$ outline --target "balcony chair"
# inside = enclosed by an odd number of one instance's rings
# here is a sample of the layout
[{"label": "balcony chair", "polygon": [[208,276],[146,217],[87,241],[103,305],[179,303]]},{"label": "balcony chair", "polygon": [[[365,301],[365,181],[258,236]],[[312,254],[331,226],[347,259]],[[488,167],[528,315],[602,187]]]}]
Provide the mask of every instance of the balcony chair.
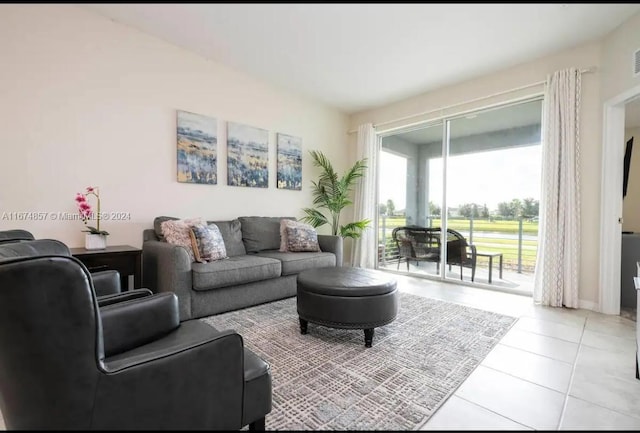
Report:
[{"label": "balcony chair", "polygon": [[219,331],[198,320],[179,322],[177,298],[173,293],[156,294],[99,307],[91,275],[83,264],[73,257],[62,255],[35,255],[0,259],[0,407],[8,429],[103,430],[161,430],[240,429],[248,424],[250,429],[264,429],[264,416],[271,411],[271,378],[268,365],[243,346],[242,337],[233,331]]},{"label": "balcony chair", "polygon": [[462,234],[452,229],[447,229],[447,262],[451,270],[451,265],[460,265],[460,279],[463,280],[463,267],[467,267],[471,268],[471,281],[473,282],[475,278],[476,265],[477,261],[477,250],[475,245],[470,245]]},{"label": "balcony chair", "polygon": [[398,270],[403,257],[406,261],[407,267],[407,271],[409,271],[409,262],[415,260],[416,264],[421,261],[440,262],[440,233],[430,228],[415,226],[395,227],[392,232],[392,238],[396,245],[398,250]]},{"label": "balcony chair", "polygon": [[[432,228],[416,226],[403,226],[395,228],[392,232],[392,237],[398,249],[398,270],[403,257],[407,264],[407,271],[409,271],[409,261],[428,261],[437,263],[436,273],[439,273],[441,239],[441,227]],[[476,260],[476,245],[469,245],[463,235],[453,229],[447,229],[447,263],[451,269],[452,265],[460,265],[460,277],[463,281],[463,267],[471,267],[471,281],[475,280]]]}]

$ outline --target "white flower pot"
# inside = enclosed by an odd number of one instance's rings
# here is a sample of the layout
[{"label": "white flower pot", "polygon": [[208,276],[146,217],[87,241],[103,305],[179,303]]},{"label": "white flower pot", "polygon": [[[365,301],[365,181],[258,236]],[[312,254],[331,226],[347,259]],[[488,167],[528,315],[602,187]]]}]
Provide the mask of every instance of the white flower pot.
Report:
[{"label": "white flower pot", "polygon": [[106,240],[107,236],[99,234],[93,234],[87,233],[85,237],[85,248],[89,250],[106,249]]}]

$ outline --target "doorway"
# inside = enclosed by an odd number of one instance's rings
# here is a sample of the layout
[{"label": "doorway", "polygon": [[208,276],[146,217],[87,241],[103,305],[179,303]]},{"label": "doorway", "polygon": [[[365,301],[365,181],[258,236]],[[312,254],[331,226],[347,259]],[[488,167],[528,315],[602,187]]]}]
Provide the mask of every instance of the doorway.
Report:
[{"label": "doorway", "polygon": [[620,285],[621,279],[621,259],[623,200],[621,192],[623,184],[623,166],[625,139],[625,122],[626,106],[640,97],[640,86],[637,86],[605,102],[604,107],[601,189],[600,257],[600,290],[599,309],[603,314],[620,315],[621,297]]}]

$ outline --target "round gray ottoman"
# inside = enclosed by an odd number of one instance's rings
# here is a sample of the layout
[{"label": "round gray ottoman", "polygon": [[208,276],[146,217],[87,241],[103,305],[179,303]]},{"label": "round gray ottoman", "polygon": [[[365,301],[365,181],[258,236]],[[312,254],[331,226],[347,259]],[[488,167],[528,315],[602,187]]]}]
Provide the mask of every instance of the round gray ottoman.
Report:
[{"label": "round gray ottoman", "polygon": [[365,347],[371,347],[375,328],[388,324],[396,318],[399,305],[397,286],[395,279],[380,271],[367,269],[346,267],[328,267],[305,270],[297,275],[297,310],[299,317],[301,333],[306,335],[308,322],[334,328],[351,329],[364,329]]}]

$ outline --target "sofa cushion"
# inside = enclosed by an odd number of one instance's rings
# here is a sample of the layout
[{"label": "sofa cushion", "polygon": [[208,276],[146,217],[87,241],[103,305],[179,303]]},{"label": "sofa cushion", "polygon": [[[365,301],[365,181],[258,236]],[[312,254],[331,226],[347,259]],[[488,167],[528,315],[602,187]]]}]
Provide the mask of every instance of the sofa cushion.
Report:
[{"label": "sofa cushion", "polygon": [[273,258],[263,257],[259,257],[255,255],[232,256],[225,260],[216,261],[208,263],[192,263],[193,290],[202,291],[237,285],[279,277],[281,273],[282,266],[280,261]]},{"label": "sofa cushion", "polygon": [[230,257],[247,254],[245,248],[242,238],[241,224],[238,219],[227,221],[207,221],[208,224],[214,224],[218,227],[223,238],[227,254]]},{"label": "sofa cushion", "polygon": [[242,237],[247,253],[251,253],[266,250],[276,250],[280,248],[280,224],[281,218],[295,220],[295,217],[267,217],[252,216],[248,217],[239,217],[241,223]]},{"label": "sofa cushion", "polygon": [[219,229],[215,224],[206,224],[202,223],[191,227],[190,234],[194,255],[197,262],[208,262],[227,258],[225,244]]},{"label": "sofa cushion", "polygon": [[336,258],[333,253],[325,252],[281,252],[277,250],[263,251],[256,253],[256,256],[280,260],[282,264],[282,276],[297,274],[302,271],[308,269],[320,267],[325,267],[336,266]]}]

